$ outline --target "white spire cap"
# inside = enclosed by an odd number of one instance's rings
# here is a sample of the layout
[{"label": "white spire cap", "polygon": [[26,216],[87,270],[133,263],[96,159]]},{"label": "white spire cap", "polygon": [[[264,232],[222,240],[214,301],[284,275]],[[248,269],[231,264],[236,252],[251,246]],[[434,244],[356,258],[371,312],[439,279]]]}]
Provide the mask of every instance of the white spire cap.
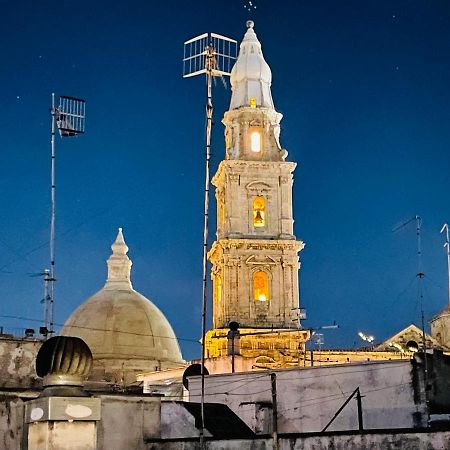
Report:
[{"label": "white spire cap", "polygon": [[239,54],[236,62],[231,72],[230,80],[232,88],[232,94],[230,106],[230,110],[245,106],[250,106],[250,99],[254,99],[257,107],[263,107],[275,109],[272,98],[271,89],[272,74],[269,66],[264,59],[261,48],[261,44],[258,39],[253,29],[254,25],[254,21],[247,21],[247,31],[240,46]]},{"label": "white spire cap", "polygon": [[115,242],[111,245],[112,253],[107,262],[108,268],[108,277],[104,289],[132,289],[130,277],[132,262],[127,255],[128,249],[123,237],[122,228],[119,228]]}]

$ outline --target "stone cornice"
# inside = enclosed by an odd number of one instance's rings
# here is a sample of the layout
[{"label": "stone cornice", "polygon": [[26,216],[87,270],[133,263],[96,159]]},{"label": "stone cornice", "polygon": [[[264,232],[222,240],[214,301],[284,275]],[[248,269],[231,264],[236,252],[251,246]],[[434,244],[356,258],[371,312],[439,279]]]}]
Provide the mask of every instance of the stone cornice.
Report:
[{"label": "stone cornice", "polygon": [[279,124],[283,116],[282,114],[273,109],[265,108],[261,107],[257,108],[247,107],[242,107],[238,109],[225,112],[222,122],[225,126],[229,125],[236,120],[243,121],[248,120],[246,121],[250,122],[256,118],[262,119],[267,121],[272,124]]},{"label": "stone cornice", "polygon": [[249,169],[271,169],[277,171],[280,176],[285,176],[293,173],[297,165],[295,162],[277,161],[261,161],[239,160],[223,160],[219,165],[218,170],[212,179],[212,183],[215,187],[219,183],[219,179],[223,177],[228,172],[232,172],[237,175],[244,174]]},{"label": "stone cornice", "polygon": [[215,241],[208,255],[211,257],[220,249],[221,253],[225,249],[254,250],[283,250],[300,251],[305,247],[305,243],[303,241],[291,240],[270,240],[248,239],[219,239],[221,240]]}]

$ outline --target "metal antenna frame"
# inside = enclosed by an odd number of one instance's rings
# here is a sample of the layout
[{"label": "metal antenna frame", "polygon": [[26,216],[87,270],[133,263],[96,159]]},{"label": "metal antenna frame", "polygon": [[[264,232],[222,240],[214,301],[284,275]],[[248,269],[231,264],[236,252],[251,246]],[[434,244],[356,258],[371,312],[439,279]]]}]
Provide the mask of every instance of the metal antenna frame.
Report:
[{"label": "metal antenna frame", "polygon": [[201,416],[200,447],[204,449],[205,411],[204,413],[205,391],[205,348],[207,301],[207,261],[209,218],[209,197],[210,175],[211,141],[213,111],[212,94],[212,83],[213,77],[218,76],[230,75],[232,62],[237,58],[231,54],[234,46],[235,56],[237,52],[237,41],[224,36],[213,33],[205,33],[184,43],[183,77],[187,78],[205,73],[207,85],[206,118],[206,136],[205,141],[206,149],[205,166],[204,209],[203,253],[202,290],[202,327],[201,382]]},{"label": "metal antenna frame", "polygon": [[445,249],[446,247],[447,259],[448,281],[448,302],[450,307],[450,247],[449,230],[449,226],[446,222],[442,227],[440,233],[446,233],[445,236],[446,240],[444,246]]},{"label": "metal antenna frame", "polygon": [[49,273],[45,275],[44,281],[48,293],[45,297],[45,302],[44,325],[48,331],[46,336],[54,334],[54,313],[55,291],[55,232],[56,210],[55,159],[56,161],[55,142],[55,138],[56,128],[58,128],[61,137],[73,137],[84,133],[85,129],[85,101],[74,97],[61,96],[59,99],[59,105],[56,106],[54,93],[52,93],[51,119],[51,212],[50,235],[50,266]]}]

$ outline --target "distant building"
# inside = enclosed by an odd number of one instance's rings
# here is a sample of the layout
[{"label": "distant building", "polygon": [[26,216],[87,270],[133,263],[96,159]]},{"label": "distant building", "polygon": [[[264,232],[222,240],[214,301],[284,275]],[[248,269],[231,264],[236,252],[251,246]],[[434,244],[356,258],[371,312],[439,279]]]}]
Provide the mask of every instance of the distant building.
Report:
[{"label": "distant building", "polygon": [[440,345],[450,351],[450,307],[447,307],[443,310],[431,320],[431,333],[433,337]]},{"label": "distant building", "polygon": [[433,349],[448,350],[438,342],[435,338],[424,332],[413,323],[399,332],[387,339],[382,343],[376,346],[373,350],[380,351],[398,351],[402,353],[409,353],[423,347],[425,339],[425,346],[429,349]]}]

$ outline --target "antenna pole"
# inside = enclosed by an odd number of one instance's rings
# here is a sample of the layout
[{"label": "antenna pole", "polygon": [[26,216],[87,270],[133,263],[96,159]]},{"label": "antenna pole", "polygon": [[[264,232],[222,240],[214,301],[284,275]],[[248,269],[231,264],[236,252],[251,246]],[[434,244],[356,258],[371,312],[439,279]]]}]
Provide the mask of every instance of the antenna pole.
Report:
[{"label": "antenna pole", "polygon": [[207,302],[207,258],[208,236],[209,208],[210,163],[211,151],[211,137],[213,112],[212,95],[212,82],[213,72],[215,65],[215,51],[211,44],[206,49],[206,76],[207,80],[206,127],[206,150],[205,173],[205,188],[204,211],[203,257],[203,274],[202,297],[202,347],[201,370],[201,418],[200,445],[203,450],[204,446],[205,415],[204,411],[205,389],[205,370],[204,372],[205,356],[206,318]]},{"label": "antenna pole", "polygon": [[[214,76],[231,75],[230,67],[231,61],[236,59],[237,41],[214,33],[205,33],[194,38],[184,42],[183,73],[184,78],[191,77],[205,73],[207,86],[206,119],[205,141],[206,139],[205,170],[204,203],[203,263],[202,286],[202,336],[201,341],[202,345],[201,356],[201,426],[199,440],[201,449],[205,448],[204,436],[205,428],[205,413],[204,408],[205,394],[206,326],[207,302],[207,265],[208,243],[209,203],[210,175],[211,143],[212,122],[213,116],[212,89],[212,80]],[[218,54],[223,67],[219,67],[217,59]]]},{"label": "antenna pole", "polygon": [[58,112],[55,105],[55,94],[52,92],[52,104],[51,113],[52,117],[51,126],[51,213],[50,236],[50,260],[51,264],[50,268],[49,287],[49,294],[45,301],[50,304],[46,308],[46,326],[50,335],[53,333],[54,321],[54,311],[55,289],[55,211],[55,134],[57,115]]},{"label": "antenna pole", "polygon": [[428,404],[428,373],[427,350],[425,328],[424,308],[423,303],[423,285],[422,281],[425,275],[422,270],[422,260],[421,237],[421,230],[422,220],[420,216],[416,215],[415,217],[416,223],[417,246],[418,262],[418,271],[417,276],[419,279],[419,291],[421,311],[422,338],[423,342],[424,364],[424,372],[425,394],[426,401]]},{"label": "antenna pole", "polygon": [[421,238],[421,228],[422,220],[420,216],[416,215],[414,218],[416,221],[417,250],[417,276],[419,280],[419,292],[421,312],[422,325],[422,329],[423,347],[425,353],[426,351],[426,347],[425,326],[424,319],[423,296],[423,290],[422,281],[425,275],[422,270],[422,261]]},{"label": "antenna pole", "polygon": [[450,250],[449,229],[449,224],[445,223],[442,228],[440,232],[443,233],[445,230],[446,243],[445,241],[444,248],[446,248],[447,258],[448,279],[448,301],[450,306]]},{"label": "antenna pole", "polygon": [[[49,330],[49,313],[50,315],[49,306],[50,306],[49,299],[50,299],[49,294],[49,283],[51,278],[50,271],[49,269],[45,269],[44,272],[44,322],[44,326],[46,330]],[[48,334],[48,333],[46,332],[44,336],[46,339]]]}]

